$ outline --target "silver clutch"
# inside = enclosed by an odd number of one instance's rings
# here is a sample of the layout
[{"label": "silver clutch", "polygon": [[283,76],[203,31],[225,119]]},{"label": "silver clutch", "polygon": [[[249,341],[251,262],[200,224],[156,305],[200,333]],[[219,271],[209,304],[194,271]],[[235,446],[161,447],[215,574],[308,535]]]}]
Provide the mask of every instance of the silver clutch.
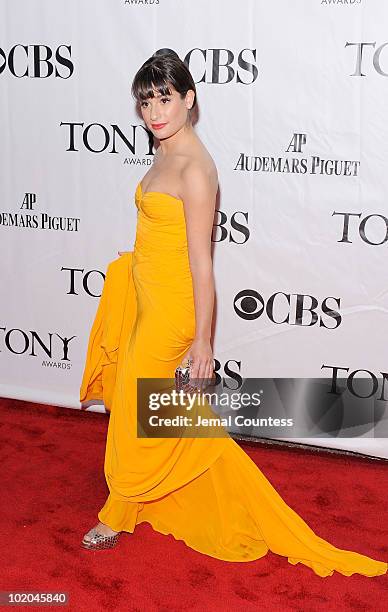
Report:
[{"label": "silver clutch", "polygon": [[190,382],[190,373],[192,362],[191,358],[188,361],[188,365],[184,367],[182,366],[178,366],[175,371],[175,386],[177,391],[183,390]]}]

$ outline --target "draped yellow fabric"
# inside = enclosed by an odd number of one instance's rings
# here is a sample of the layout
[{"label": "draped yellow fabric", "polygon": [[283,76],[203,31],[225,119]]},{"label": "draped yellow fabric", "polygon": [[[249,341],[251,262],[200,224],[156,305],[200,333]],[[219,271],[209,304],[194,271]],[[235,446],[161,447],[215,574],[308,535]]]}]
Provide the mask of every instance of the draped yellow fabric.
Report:
[{"label": "draped yellow fabric", "polygon": [[117,531],[133,532],[136,525],[146,521],[158,532],[172,535],[197,551],[222,560],[241,562],[258,559],[270,551],[286,557],[291,564],[303,563],[320,576],[328,576],[335,570],[345,575],[357,573],[372,577],[386,573],[388,564],[357,553],[336,548],[316,535],[308,526],[283,500],[251,459],[230,436],[219,438],[137,438],[137,377],[173,378],[175,369],[190,346],[195,334],[195,315],[192,280],[189,263],[183,201],[168,194],[157,192],[142,193],[139,182],[135,195],[138,217],[134,250],[109,263],[102,294],[90,335],[80,393],[81,403],[100,398],[110,412],[105,457],[105,473],[109,494],[105,504],[98,514],[99,520]]}]

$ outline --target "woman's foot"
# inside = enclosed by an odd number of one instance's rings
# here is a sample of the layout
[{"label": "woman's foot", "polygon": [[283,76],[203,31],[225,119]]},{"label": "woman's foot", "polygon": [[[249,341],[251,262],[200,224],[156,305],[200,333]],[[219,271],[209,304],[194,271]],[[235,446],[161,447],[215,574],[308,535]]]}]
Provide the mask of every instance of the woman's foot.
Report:
[{"label": "woman's foot", "polygon": [[82,542],[82,547],[90,549],[102,549],[111,548],[117,544],[118,539],[121,532],[114,531],[108,526],[100,522],[96,526],[92,528],[89,532],[84,535]]}]

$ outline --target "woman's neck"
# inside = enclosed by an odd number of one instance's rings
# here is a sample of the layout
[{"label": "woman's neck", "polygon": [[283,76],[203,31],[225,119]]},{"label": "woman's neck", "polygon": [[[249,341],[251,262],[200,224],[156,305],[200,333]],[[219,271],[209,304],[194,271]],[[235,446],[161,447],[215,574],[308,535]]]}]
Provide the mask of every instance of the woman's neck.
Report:
[{"label": "woman's neck", "polygon": [[191,124],[186,124],[171,136],[160,140],[158,150],[161,157],[168,155],[179,153],[181,151],[187,151],[187,149],[190,145],[196,139],[196,135],[193,128]]}]

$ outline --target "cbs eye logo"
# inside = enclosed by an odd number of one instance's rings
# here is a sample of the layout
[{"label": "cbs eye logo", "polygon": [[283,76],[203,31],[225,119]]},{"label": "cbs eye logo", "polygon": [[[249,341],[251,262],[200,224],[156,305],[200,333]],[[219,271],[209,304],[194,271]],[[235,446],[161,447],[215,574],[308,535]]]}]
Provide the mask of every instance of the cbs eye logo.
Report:
[{"label": "cbs eye logo", "polygon": [[[259,318],[265,310],[265,312],[269,320],[273,323],[278,325],[283,324],[305,326],[313,326],[319,323],[319,327],[324,327],[328,329],[335,329],[341,324],[342,318],[338,310],[333,309],[330,305],[331,299],[338,309],[340,306],[340,298],[331,297],[331,296],[324,298],[320,304],[316,297],[306,294],[292,294],[279,291],[270,296],[267,301],[254,289],[244,289],[235,296],[233,303],[234,311],[240,318],[251,321]],[[327,326],[326,323],[332,323]]]},{"label": "cbs eye logo", "polygon": [[264,310],[265,304],[263,298],[256,290],[246,289],[237,294],[234,300],[234,309],[237,315],[246,320],[254,320],[260,317]]},{"label": "cbs eye logo", "polygon": [[39,44],[31,45],[15,44],[9,51],[5,51],[0,47],[0,75],[4,73],[7,68],[14,77],[21,78],[25,77],[34,78],[47,78],[52,76],[64,79],[71,77],[74,71],[74,65],[71,59],[71,45],[60,45],[54,50],[48,46]]}]

